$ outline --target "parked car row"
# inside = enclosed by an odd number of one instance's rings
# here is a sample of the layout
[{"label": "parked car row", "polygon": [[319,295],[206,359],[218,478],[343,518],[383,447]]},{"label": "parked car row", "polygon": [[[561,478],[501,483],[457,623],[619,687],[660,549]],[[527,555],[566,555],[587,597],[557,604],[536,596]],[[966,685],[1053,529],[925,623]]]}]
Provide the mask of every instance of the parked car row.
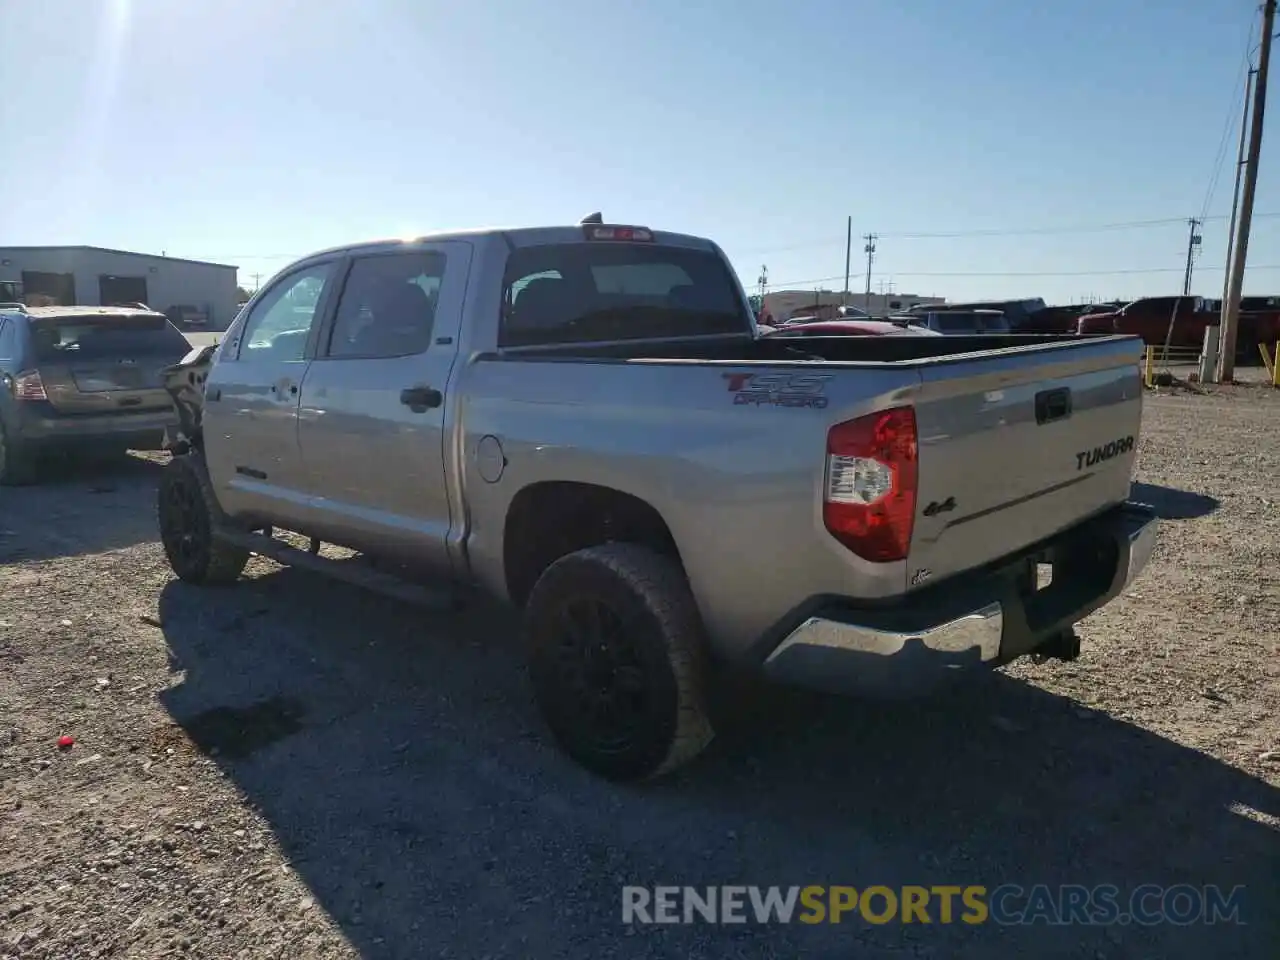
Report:
[{"label": "parked car row", "polygon": [[[1065,306],[1049,306],[1041,299],[918,305],[900,314],[874,319],[851,307],[839,308],[850,313],[838,320],[804,314],[761,330],[772,335],[785,331],[790,335],[885,335],[927,331],[947,335],[996,335],[1012,333],[1050,335],[1131,335],[1140,337],[1145,343],[1180,348],[1200,348],[1207,328],[1219,324],[1221,301],[1192,296],[1145,297],[1126,303],[1115,302]],[[1237,357],[1244,359],[1256,358],[1258,345],[1280,342],[1280,297],[1243,297],[1237,339]],[[859,323],[846,323],[856,312]]]},{"label": "parked car row", "polygon": [[[1220,324],[1221,301],[1194,296],[1169,296],[1144,298],[1106,310],[1086,314],[1078,319],[1075,332],[1079,334],[1126,334],[1140,336],[1147,344],[1168,345],[1172,347],[1199,348],[1203,343],[1206,329]],[[1250,297],[1242,299],[1237,336],[1237,357],[1251,359],[1256,357],[1259,344],[1272,344],[1280,339],[1280,298]]]}]

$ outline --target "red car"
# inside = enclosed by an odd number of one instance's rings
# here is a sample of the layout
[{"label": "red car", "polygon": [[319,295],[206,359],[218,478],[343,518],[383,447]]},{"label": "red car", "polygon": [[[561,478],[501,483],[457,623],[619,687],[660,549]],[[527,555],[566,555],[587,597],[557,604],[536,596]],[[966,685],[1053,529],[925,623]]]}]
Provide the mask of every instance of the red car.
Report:
[{"label": "red car", "polygon": [[1167,296],[1144,298],[1133,301],[1116,310],[1087,314],[1078,319],[1076,332],[1080,334],[1123,334],[1140,336],[1147,344],[1164,344],[1172,326],[1171,345],[1181,347],[1197,347],[1202,344],[1205,328],[1212,323],[1217,324],[1217,314],[1206,308],[1203,298],[1196,296]]},{"label": "red car", "polygon": [[[1126,334],[1140,336],[1146,344],[1162,346],[1168,337],[1172,347],[1197,348],[1202,346],[1206,328],[1219,325],[1221,304],[1195,296],[1170,296],[1138,299],[1116,310],[1087,314],[1079,319],[1076,332],[1080,334]],[[1270,345],[1280,338],[1280,309],[1273,298],[1263,297],[1242,298],[1237,337],[1237,360],[1256,360],[1258,343]]]},{"label": "red car", "polygon": [[922,327],[896,323],[888,320],[861,319],[857,320],[817,320],[805,322],[792,322],[781,328],[776,329],[769,335],[779,337],[812,336],[939,336],[943,334]]}]

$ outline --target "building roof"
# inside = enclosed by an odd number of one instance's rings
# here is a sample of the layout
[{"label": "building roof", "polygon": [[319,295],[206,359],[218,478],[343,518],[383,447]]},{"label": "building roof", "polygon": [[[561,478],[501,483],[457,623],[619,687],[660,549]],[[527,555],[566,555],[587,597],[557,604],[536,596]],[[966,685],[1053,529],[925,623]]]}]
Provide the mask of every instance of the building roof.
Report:
[{"label": "building roof", "polygon": [[131,251],[88,245],[42,245],[40,246],[8,246],[0,247],[0,252],[19,251],[90,251],[127,256],[143,257],[155,260],[161,260],[215,267],[225,269],[239,269],[234,265],[226,264]]}]

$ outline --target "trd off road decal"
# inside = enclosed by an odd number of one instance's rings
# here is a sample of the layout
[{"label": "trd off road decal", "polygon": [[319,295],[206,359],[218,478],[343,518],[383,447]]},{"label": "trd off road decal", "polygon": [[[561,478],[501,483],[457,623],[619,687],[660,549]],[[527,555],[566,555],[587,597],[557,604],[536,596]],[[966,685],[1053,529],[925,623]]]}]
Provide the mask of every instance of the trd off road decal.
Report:
[{"label": "trd off road decal", "polygon": [[826,383],[833,378],[829,375],[789,374],[759,374],[727,373],[722,375],[726,381],[729,392],[734,394],[734,405],[745,405],[789,407],[825,408],[829,401],[824,395]]}]

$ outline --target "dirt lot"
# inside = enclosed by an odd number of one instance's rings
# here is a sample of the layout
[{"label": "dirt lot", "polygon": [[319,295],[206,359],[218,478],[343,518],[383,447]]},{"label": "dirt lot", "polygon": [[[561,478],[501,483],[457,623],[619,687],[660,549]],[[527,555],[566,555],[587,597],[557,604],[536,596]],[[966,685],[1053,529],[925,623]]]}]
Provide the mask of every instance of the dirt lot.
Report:
[{"label": "dirt lot", "polygon": [[[159,461],[66,469],[43,487],[0,491],[0,956],[36,957],[708,957],[1275,957],[1280,930],[1280,520],[1280,395],[1244,389],[1208,398],[1178,391],[1149,401],[1136,493],[1169,517],[1153,565],[1127,595],[1083,624],[1084,656],[1074,664],[1019,665],[923,703],[873,704],[778,690],[753,690],[710,752],[686,773],[644,790],[609,787],[577,770],[544,743],[523,679],[512,620],[491,608],[434,615],[255,559],[244,582],[228,590],[195,590],[172,580],[155,539],[152,501]],[[871,925],[856,917],[838,926],[622,927],[621,884],[1008,884],[1245,884],[1244,926],[1058,927]]]}]

